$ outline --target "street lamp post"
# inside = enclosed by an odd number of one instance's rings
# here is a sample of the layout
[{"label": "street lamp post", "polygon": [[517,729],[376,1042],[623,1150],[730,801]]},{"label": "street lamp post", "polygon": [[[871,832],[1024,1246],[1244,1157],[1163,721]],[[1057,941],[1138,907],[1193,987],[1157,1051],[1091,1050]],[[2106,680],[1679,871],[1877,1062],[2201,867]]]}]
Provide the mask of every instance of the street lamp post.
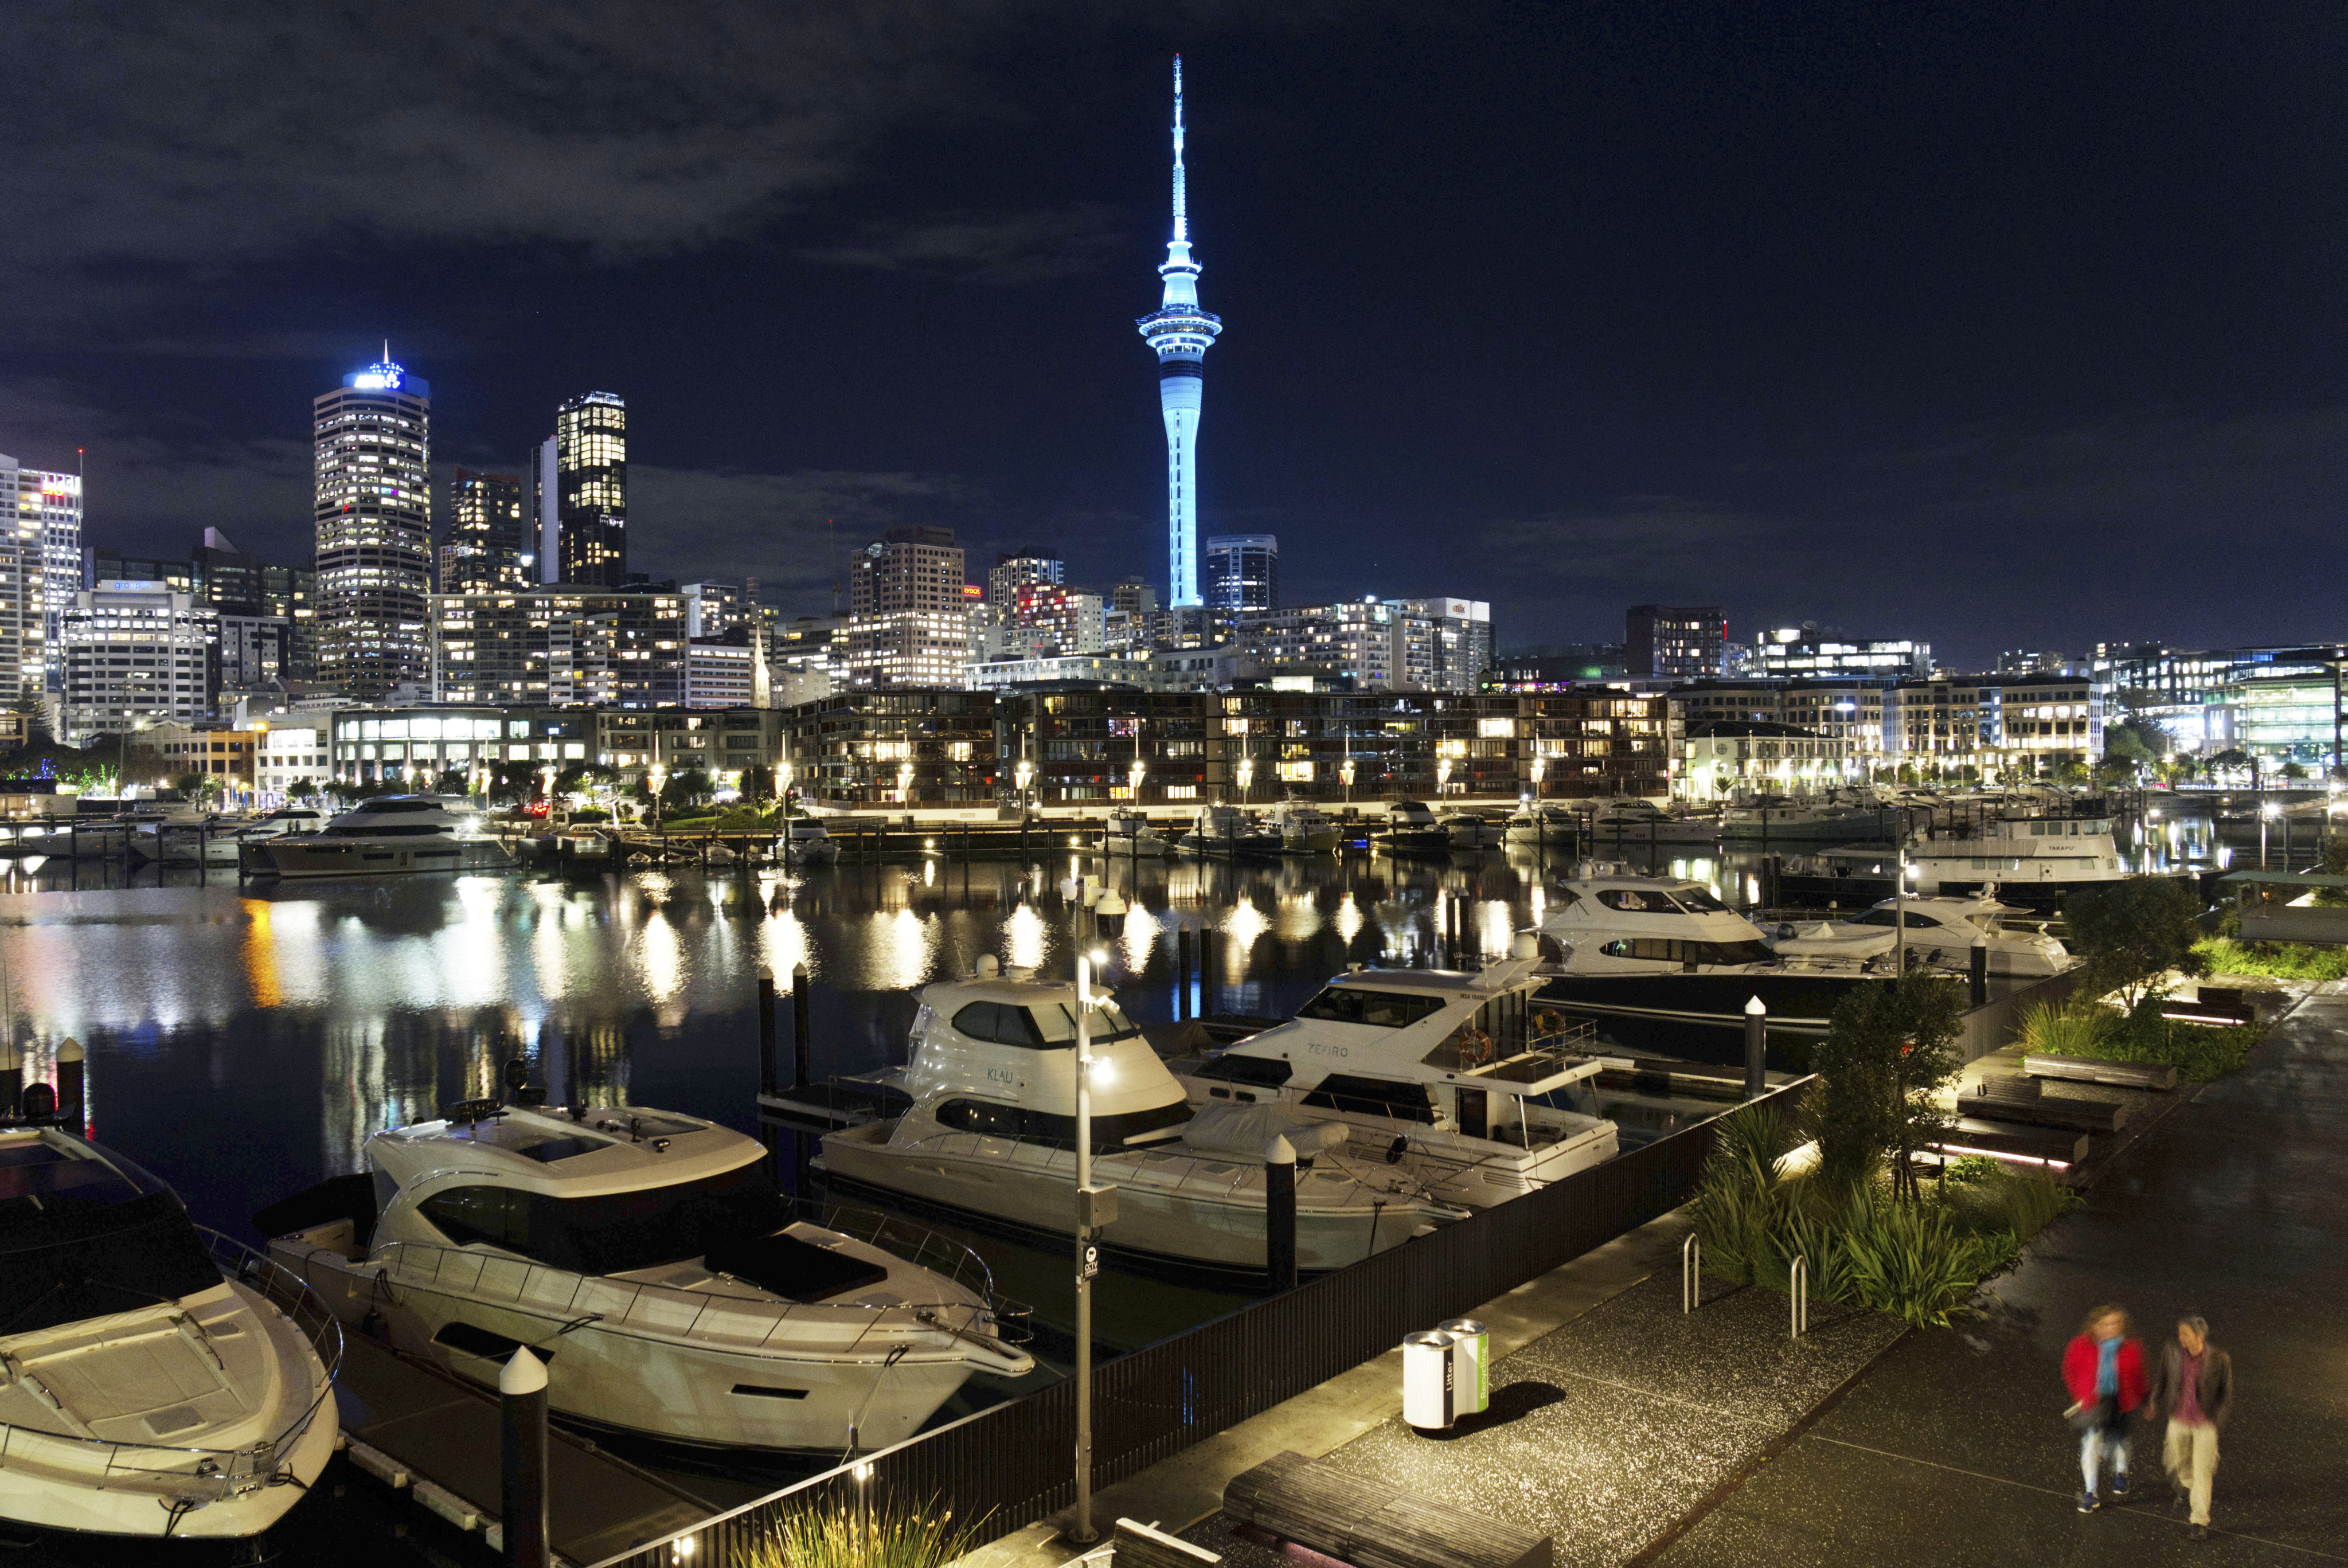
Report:
[{"label": "street lamp post", "polygon": [[1351,790],[1354,785],[1355,777],[1355,766],[1353,758],[1349,755],[1340,763],[1339,775],[1345,792],[1345,803],[1350,806]]},{"label": "street lamp post", "polygon": [[1242,756],[1237,767],[1237,778],[1241,794],[1242,804],[1246,803],[1251,789],[1254,770],[1254,762],[1251,756]]},{"label": "street lamp post", "polygon": [[647,780],[650,789],[654,828],[656,831],[660,825],[662,797],[667,775],[667,768],[656,760],[647,769]]},{"label": "street lamp post", "polygon": [[1078,954],[1076,964],[1076,1128],[1077,1192],[1076,1367],[1076,1514],[1069,1538],[1076,1545],[1089,1546],[1098,1538],[1092,1522],[1092,1448],[1091,1283],[1098,1266],[1097,1238],[1099,1228],[1116,1219],[1114,1188],[1095,1188],[1092,1178],[1090,1013],[1107,997],[1094,995],[1091,983],[1095,965],[1106,963],[1106,954],[1097,953]]},{"label": "street lamp post", "polygon": [[898,804],[910,804],[910,786],[915,771],[911,761],[901,762],[897,771]]},{"label": "street lamp post", "polygon": [[1016,762],[1014,769],[1015,786],[1019,797],[1023,820],[1032,813],[1032,801],[1030,798],[1030,788],[1035,771],[1033,762],[1023,758]]},{"label": "street lamp post", "polygon": [[1540,799],[1547,766],[1547,758],[1536,757],[1531,762],[1532,798],[1537,802]]}]

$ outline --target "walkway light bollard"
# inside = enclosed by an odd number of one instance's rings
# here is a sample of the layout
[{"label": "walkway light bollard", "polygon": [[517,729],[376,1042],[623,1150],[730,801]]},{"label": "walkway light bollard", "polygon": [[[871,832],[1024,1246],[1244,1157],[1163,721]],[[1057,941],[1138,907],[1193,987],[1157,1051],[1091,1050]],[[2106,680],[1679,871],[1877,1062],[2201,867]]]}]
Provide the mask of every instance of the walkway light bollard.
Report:
[{"label": "walkway light bollard", "polygon": [[68,1036],[57,1052],[57,1113],[61,1119],[71,1119],[77,1121],[81,1119],[84,1104],[86,1052],[77,1040]]},{"label": "walkway light bollard", "polygon": [[757,998],[759,1045],[759,1093],[770,1099],[778,1093],[778,1039],[776,986],[771,966],[761,965],[757,978]]},{"label": "walkway light bollard", "polygon": [[504,1562],[515,1568],[548,1568],[549,1553],[546,1482],[548,1446],[548,1377],[545,1366],[527,1346],[516,1348],[499,1375],[501,1434],[501,1522]]},{"label": "walkway light bollard", "polygon": [[1969,991],[1971,1006],[1977,1008],[1985,1005],[1988,999],[1988,946],[1986,934],[1975,935],[1971,944],[1969,965]]},{"label": "walkway light bollard", "polygon": [[1097,997],[1092,990],[1093,955],[1080,951],[1076,959],[1076,1123],[1077,1177],[1076,1372],[1076,1431],[1075,1459],[1076,1495],[1075,1523],[1066,1537],[1076,1546],[1091,1546],[1098,1538],[1092,1521],[1092,1281],[1098,1270],[1098,1230],[1117,1217],[1115,1188],[1095,1188],[1092,1179],[1090,1012],[1104,997]]},{"label": "walkway light bollard", "polygon": [[1272,1295],[1293,1289],[1297,1283],[1296,1223],[1296,1150],[1284,1136],[1275,1136],[1264,1149],[1266,1181],[1266,1253],[1269,1290]]},{"label": "walkway light bollard", "polygon": [[804,1088],[812,1083],[809,981],[806,965],[802,963],[794,965],[791,976],[791,989],[793,1016],[794,1087]]},{"label": "walkway light bollard", "polygon": [[1744,1010],[1745,1096],[1748,1100],[1759,1098],[1766,1089],[1766,1006],[1756,994],[1749,997]]}]

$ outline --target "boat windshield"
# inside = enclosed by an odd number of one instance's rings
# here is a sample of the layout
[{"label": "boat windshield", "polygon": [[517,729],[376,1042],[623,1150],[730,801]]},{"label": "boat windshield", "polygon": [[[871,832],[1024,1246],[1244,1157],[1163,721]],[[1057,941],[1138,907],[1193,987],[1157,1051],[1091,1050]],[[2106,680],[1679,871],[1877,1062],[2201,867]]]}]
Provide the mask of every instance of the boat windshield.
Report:
[{"label": "boat windshield", "polygon": [[1299,1018],[1371,1025],[1385,1027],[1403,1027],[1437,1013],[1447,1006],[1447,999],[1439,995],[1379,991],[1354,985],[1330,985],[1299,1011]]},{"label": "boat windshield", "polygon": [[717,1176],[623,1192],[571,1198],[489,1184],[446,1189],[419,1203],[419,1212],[456,1245],[480,1243],[503,1248],[549,1266],[585,1274],[623,1274],[698,1258],[716,1250],[768,1236],[788,1220],[774,1185],[756,1161]]},{"label": "boat windshield", "polygon": [[131,1179],[98,1160],[77,1157],[44,1140],[0,1141],[0,1338],[174,1300],[219,1286],[222,1277],[174,1193]]},{"label": "boat windshield", "polygon": [[1694,913],[1730,913],[1727,905],[1707,889],[1697,887],[1685,887],[1673,890],[1673,897],[1683,909]]}]

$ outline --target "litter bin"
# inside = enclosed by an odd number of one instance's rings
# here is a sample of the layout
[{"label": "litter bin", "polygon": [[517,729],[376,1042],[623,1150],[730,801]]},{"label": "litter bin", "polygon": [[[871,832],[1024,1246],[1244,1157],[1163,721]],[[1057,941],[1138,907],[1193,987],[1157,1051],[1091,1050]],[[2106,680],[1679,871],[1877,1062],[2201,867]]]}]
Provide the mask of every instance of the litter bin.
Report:
[{"label": "litter bin", "polygon": [[1408,1425],[1420,1429],[1441,1429],[1452,1426],[1456,1416],[1457,1336],[1437,1330],[1409,1335],[1403,1340],[1404,1371],[1404,1418]]},{"label": "litter bin", "polygon": [[1440,1324],[1437,1332],[1452,1334],[1457,1341],[1454,1357],[1457,1363],[1455,1404],[1460,1414],[1481,1414],[1489,1408],[1489,1341],[1488,1326],[1472,1318],[1458,1318]]}]

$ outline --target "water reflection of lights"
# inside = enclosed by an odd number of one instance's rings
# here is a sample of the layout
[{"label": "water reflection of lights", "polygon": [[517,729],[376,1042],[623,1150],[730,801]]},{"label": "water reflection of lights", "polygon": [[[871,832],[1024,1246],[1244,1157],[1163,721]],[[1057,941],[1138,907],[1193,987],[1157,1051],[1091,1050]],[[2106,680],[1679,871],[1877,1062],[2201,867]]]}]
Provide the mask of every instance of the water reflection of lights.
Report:
[{"label": "water reflection of lights", "polygon": [[684,987],[685,974],[683,948],[675,928],[663,912],[655,911],[645,920],[636,940],[635,965],[645,994],[657,1003],[664,1003],[675,998]]},{"label": "water reflection of lights", "polygon": [[1510,904],[1504,901],[1485,901],[1473,912],[1482,953],[1496,958],[1509,954],[1514,933]]},{"label": "water reflection of lights", "polygon": [[1226,911],[1219,923],[1225,939],[1220,947],[1226,982],[1236,982],[1245,977],[1257,939],[1271,929],[1271,923],[1252,903],[1241,900]]},{"label": "water reflection of lights", "polygon": [[1146,968],[1165,926],[1159,917],[1137,903],[1128,910],[1117,943],[1117,949],[1125,973],[1137,975]]},{"label": "water reflection of lights", "polygon": [[1022,903],[1004,923],[1004,940],[1006,964],[1014,966],[1042,970],[1049,947],[1049,931],[1045,922],[1032,904]]},{"label": "water reflection of lights", "polygon": [[1366,923],[1355,896],[1349,893],[1340,900],[1333,917],[1333,923],[1339,936],[1349,949],[1354,938]]}]

